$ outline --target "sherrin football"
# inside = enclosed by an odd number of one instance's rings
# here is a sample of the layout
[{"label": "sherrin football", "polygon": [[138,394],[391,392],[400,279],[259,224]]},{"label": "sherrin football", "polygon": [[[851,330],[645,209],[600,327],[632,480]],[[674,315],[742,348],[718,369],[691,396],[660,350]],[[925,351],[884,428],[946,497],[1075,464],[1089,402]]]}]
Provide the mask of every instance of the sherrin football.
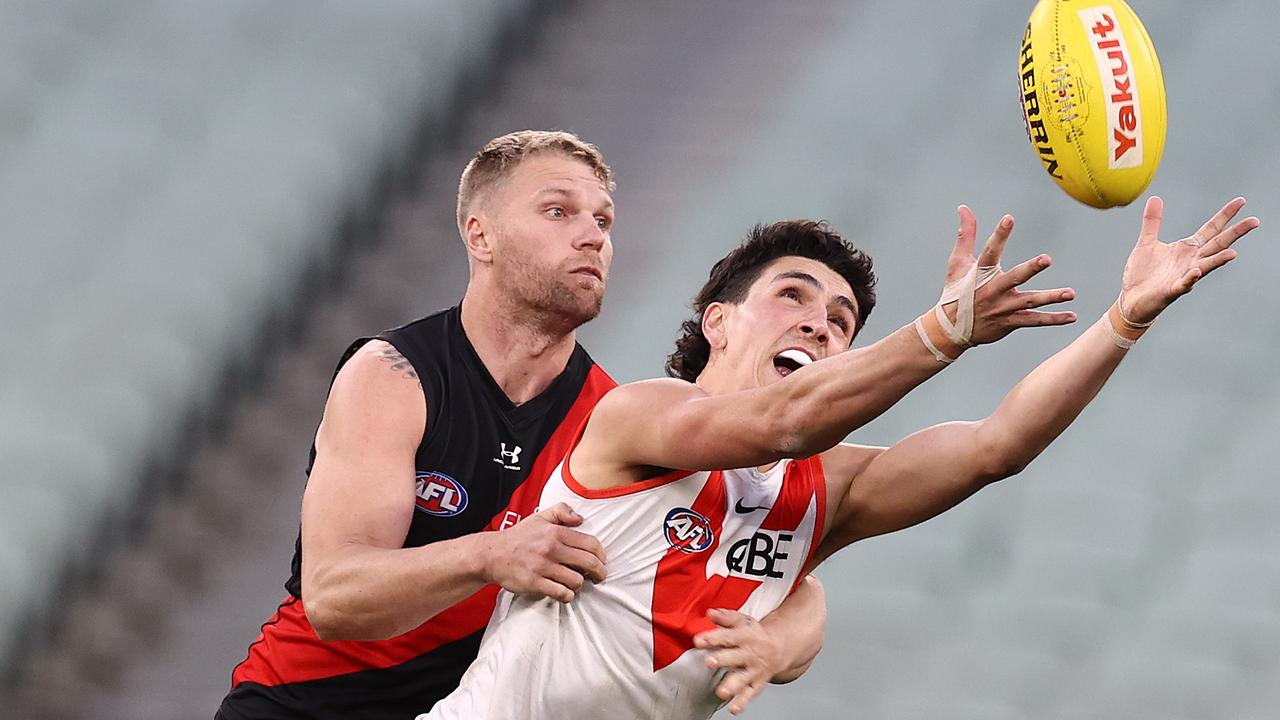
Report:
[{"label": "sherrin football", "polygon": [[1029,140],[1043,166],[1056,183],[1072,197],[1092,207],[1105,208],[1130,204],[1148,187],[1160,163],[1166,135],[1166,105],[1163,78],[1154,46],[1138,17],[1123,0],[1040,0],[1031,13],[1021,47],[1019,68],[1023,113]]}]

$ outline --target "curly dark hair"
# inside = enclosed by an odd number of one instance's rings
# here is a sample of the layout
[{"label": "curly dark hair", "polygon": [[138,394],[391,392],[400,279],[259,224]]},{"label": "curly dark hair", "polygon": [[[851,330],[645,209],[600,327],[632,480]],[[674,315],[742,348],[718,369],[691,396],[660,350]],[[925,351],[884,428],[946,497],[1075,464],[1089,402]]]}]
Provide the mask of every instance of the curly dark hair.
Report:
[{"label": "curly dark hair", "polygon": [[753,227],[745,241],[712,267],[708,280],[693,301],[693,317],[682,324],[682,336],[676,340],[676,350],[668,356],[666,371],[669,376],[693,382],[709,362],[710,346],[702,331],[702,317],[708,306],[714,302],[740,303],[768,264],[781,257],[798,256],[822,262],[844,278],[851,286],[858,311],[854,337],[862,329],[875,303],[875,277],[870,256],[854,247],[824,221],[804,220],[788,220]]}]

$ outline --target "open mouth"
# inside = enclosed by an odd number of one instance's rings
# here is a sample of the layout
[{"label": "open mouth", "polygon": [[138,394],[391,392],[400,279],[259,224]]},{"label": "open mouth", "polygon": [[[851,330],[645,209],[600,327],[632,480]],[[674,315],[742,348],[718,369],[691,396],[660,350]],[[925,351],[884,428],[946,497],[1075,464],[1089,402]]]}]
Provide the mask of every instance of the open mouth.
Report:
[{"label": "open mouth", "polygon": [[791,348],[778,353],[774,358],[773,363],[775,370],[780,376],[784,377],[799,369],[812,363],[814,360],[813,356],[801,349]]}]

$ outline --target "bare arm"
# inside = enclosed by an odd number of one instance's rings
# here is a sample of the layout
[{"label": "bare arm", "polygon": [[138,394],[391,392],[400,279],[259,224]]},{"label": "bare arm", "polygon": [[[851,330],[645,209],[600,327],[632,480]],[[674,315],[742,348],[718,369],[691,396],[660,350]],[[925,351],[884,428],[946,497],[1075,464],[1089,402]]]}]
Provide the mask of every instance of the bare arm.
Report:
[{"label": "bare arm", "polygon": [[945,512],[989,483],[1017,474],[1072,422],[1101,388],[1125,354],[1096,322],[1068,347],[1051,357],[1015,386],[992,415],[981,421],[944,423],[913,434],[885,450],[841,446],[830,451],[823,459],[832,469],[859,463],[860,455],[870,452],[876,455],[851,482],[818,553],[819,562],[839,548],[862,539],[907,528]]},{"label": "bare arm", "polygon": [[825,592],[820,581],[814,575],[806,575],[793,593],[784,603],[760,621],[772,635],[785,643],[786,648],[784,668],[770,679],[774,683],[788,683],[798,678],[807,671],[823,647],[827,615]]},{"label": "bare arm", "polygon": [[825,592],[816,577],[809,574],[781,605],[758,622],[740,612],[714,608],[707,615],[719,626],[694,637],[695,647],[711,650],[707,657],[709,667],[729,669],[716,688],[718,697],[730,702],[730,713],[737,715],[770,683],[788,683],[806,672],[822,647],[826,623]]},{"label": "bare arm", "polygon": [[[835,445],[849,433],[883,413],[907,393],[945,367],[927,347],[911,324],[866,348],[841,353],[806,366],[767,386],[733,393],[710,394],[695,385],[676,380],[657,380],[626,385],[605,397],[597,407],[572,462],[583,477],[616,475],[617,468],[656,467],[695,470],[761,465],[781,458],[810,456]],[[1073,312],[1040,313],[1033,309],[1074,297],[1069,289],[1021,293],[1016,287],[1051,265],[1048,256],[1039,256],[995,277],[974,295],[975,318],[972,339],[975,344],[994,342],[1020,327],[1059,325],[1075,321]],[[1014,223],[1007,215],[987,241],[979,260],[973,257],[976,223],[966,207],[961,210],[961,228],[949,262],[948,281],[955,282],[976,264],[997,266]],[[920,318],[932,343],[951,358],[964,350],[947,339],[932,311]],[[954,303],[949,304],[950,317],[954,322]]]},{"label": "bare arm", "polygon": [[494,581],[511,589],[569,600],[586,575],[603,577],[603,555],[594,539],[558,525],[578,523],[566,508],[546,510],[505,531],[469,535],[416,548],[402,547],[415,511],[414,458],[425,428],[426,409],[421,386],[407,361],[388,343],[374,340],[354,355],[336,377],[316,439],[317,457],[304,495],[302,511],[302,586],[307,616],[321,639],[384,639],[407,631]]},{"label": "bare arm", "polygon": [[603,398],[594,411],[584,437],[573,457],[574,471],[588,477],[599,475],[585,469],[606,456],[610,466],[679,468],[692,470],[755,466],[782,458],[808,456],[839,442],[849,432],[877,416],[912,389],[944,367],[927,350],[909,325],[867,348],[850,351],[800,369],[783,380],[761,388],[726,394],[709,394],[696,385],[671,378],[645,381],[618,388]]},{"label": "bare arm", "polygon": [[1232,201],[1189,239],[1165,245],[1155,239],[1163,210],[1157,198],[1148,203],[1141,236],[1125,270],[1122,314],[1119,302],[1071,344],[1044,362],[1012,389],[990,417],[980,421],[947,423],[914,434],[886,450],[845,446],[833,449],[823,460],[851,481],[818,554],[821,559],[851,542],[915,525],[951,508],[987,484],[1018,473],[1063,432],[1096,395],[1127,352],[1112,336],[1118,333],[1134,340],[1143,330],[1125,323],[1124,316],[1139,324],[1150,323],[1172,301],[1189,291],[1196,281],[1235,257],[1229,245],[1258,225],[1254,217],[1226,228],[1244,201]]}]

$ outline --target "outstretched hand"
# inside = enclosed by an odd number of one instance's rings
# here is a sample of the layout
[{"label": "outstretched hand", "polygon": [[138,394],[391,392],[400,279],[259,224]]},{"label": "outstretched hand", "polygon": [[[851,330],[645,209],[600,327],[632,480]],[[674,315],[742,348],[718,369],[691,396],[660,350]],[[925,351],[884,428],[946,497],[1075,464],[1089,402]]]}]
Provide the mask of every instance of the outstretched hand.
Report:
[{"label": "outstretched hand", "polygon": [[[1014,225],[1012,215],[1003,216],[975,259],[977,224],[975,216],[967,206],[961,205],[957,210],[960,220],[956,243],[949,259],[946,281],[948,286],[961,281],[977,265],[979,269],[995,268],[994,276],[974,293],[974,315],[971,343],[975,345],[995,342],[1021,327],[1054,326],[1069,324],[1077,320],[1075,312],[1047,312],[1036,309],[1074,299],[1074,290],[1066,288],[1025,292],[1017,289],[1052,264],[1049,255],[1041,254],[1006,271],[998,267]],[[958,310],[958,301],[943,304],[943,310],[954,323]]]},{"label": "outstretched hand", "polygon": [[1245,204],[1244,198],[1236,198],[1228,203],[1191,236],[1171,243],[1160,242],[1158,236],[1163,216],[1163,201],[1157,196],[1153,196],[1146,202],[1139,239],[1126,263],[1123,274],[1120,311],[1123,317],[1136,324],[1150,323],[1177,298],[1189,292],[1200,279],[1234,259],[1238,254],[1230,247],[1234,242],[1258,227],[1261,223],[1255,216],[1227,226]]}]

